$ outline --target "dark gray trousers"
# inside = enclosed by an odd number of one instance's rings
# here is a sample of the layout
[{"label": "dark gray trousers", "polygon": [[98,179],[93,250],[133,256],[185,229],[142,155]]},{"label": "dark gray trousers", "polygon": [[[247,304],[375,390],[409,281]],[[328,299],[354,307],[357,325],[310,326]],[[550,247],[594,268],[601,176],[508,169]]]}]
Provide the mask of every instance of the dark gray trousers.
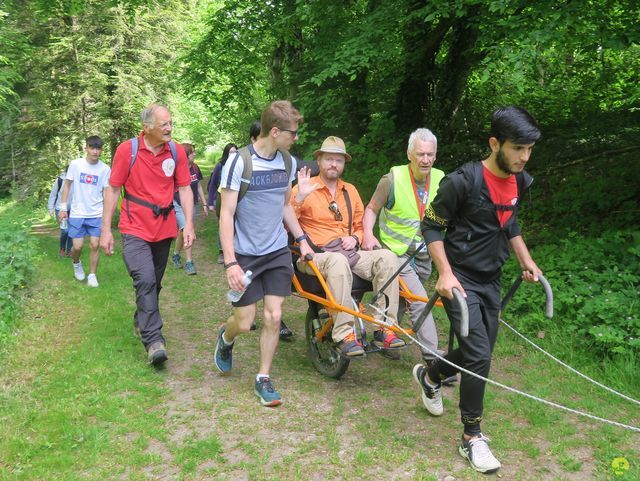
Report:
[{"label": "dark gray trousers", "polygon": [[[487,282],[481,283],[459,272],[454,273],[466,291],[469,314],[469,334],[467,338],[460,337],[460,310],[444,297],[443,303],[454,330],[460,347],[447,353],[444,358],[468,370],[488,378],[491,364],[491,355],[497,338],[500,306],[500,278]],[[483,405],[486,382],[462,372],[460,386],[460,403],[461,419],[466,434],[475,435],[481,432],[480,424],[483,414]],[[428,370],[430,379],[441,380],[457,373],[457,369],[437,359]]]},{"label": "dark gray trousers", "polygon": [[163,323],[159,310],[159,295],[161,288],[161,283],[165,270],[170,252],[171,238],[156,242],[148,242],[138,237],[128,234],[123,234],[123,258],[129,274],[131,276],[136,293],[136,311],[134,315],[134,324],[139,328],[142,341],[146,349],[153,343],[157,341],[165,342],[161,331]]}]

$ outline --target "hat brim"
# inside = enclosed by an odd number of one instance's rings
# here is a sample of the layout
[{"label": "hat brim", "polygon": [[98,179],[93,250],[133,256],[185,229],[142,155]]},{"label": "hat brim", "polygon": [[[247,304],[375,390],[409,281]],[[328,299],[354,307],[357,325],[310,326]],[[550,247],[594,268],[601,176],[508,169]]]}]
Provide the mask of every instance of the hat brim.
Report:
[{"label": "hat brim", "polygon": [[335,149],[327,148],[323,149],[321,148],[313,152],[313,154],[315,159],[317,160],[318,155],[321,153],[334,153],[341,154],[345,156],[345,161],[347,162],[351,162],[352,158],[346,151],[339,149]]}]

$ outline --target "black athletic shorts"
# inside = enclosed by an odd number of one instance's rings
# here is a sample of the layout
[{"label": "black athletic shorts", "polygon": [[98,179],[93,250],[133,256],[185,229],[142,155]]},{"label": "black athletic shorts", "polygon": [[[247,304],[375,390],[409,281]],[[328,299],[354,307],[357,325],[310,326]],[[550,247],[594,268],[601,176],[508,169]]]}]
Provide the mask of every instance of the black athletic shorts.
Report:
[{"label": "black athletic shorts", "polygon": [[241,298],[236,302],[231,303],[235,307],[247,306],[255,303],[267,295],[286,297],[291,295],[291,285],[293,273],[292,256],[288,246],[281,249],[261,256],[251,256],[236,254],[236,260],[245,272],[248,270],[252,271],[251,282]]}]

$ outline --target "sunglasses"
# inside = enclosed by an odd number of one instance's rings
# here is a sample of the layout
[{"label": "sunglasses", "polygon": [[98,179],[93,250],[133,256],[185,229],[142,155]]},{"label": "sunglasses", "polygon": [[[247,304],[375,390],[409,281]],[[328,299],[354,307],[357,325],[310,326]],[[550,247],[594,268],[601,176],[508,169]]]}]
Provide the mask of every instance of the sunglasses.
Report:
[{"label": "sunglasses", "polygon": [[341,212],[340,212],[337,204],[335,201],[331,201],[328,206],[329,210],[334,214],[334,217],[336,221],[342,221],[343,219]]}]

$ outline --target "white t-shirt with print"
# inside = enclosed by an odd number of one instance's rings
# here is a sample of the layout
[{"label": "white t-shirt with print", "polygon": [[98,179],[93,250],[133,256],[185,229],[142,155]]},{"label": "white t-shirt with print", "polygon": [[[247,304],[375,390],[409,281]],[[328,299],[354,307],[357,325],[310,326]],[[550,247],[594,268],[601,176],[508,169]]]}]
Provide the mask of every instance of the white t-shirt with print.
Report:
[{"label": "white t-shirt with print", "polygon": [[74,194],[71,206],[69,217],[76,218],[97,218],[102,216],[103,210],[103,193],[104,189],[108,184],[109,176],[111,171],[110,167],[101,161],[99,161],[95,164],[91,164],[83,157],[71,161],[65,179],[73,181],[73,190]]}]

